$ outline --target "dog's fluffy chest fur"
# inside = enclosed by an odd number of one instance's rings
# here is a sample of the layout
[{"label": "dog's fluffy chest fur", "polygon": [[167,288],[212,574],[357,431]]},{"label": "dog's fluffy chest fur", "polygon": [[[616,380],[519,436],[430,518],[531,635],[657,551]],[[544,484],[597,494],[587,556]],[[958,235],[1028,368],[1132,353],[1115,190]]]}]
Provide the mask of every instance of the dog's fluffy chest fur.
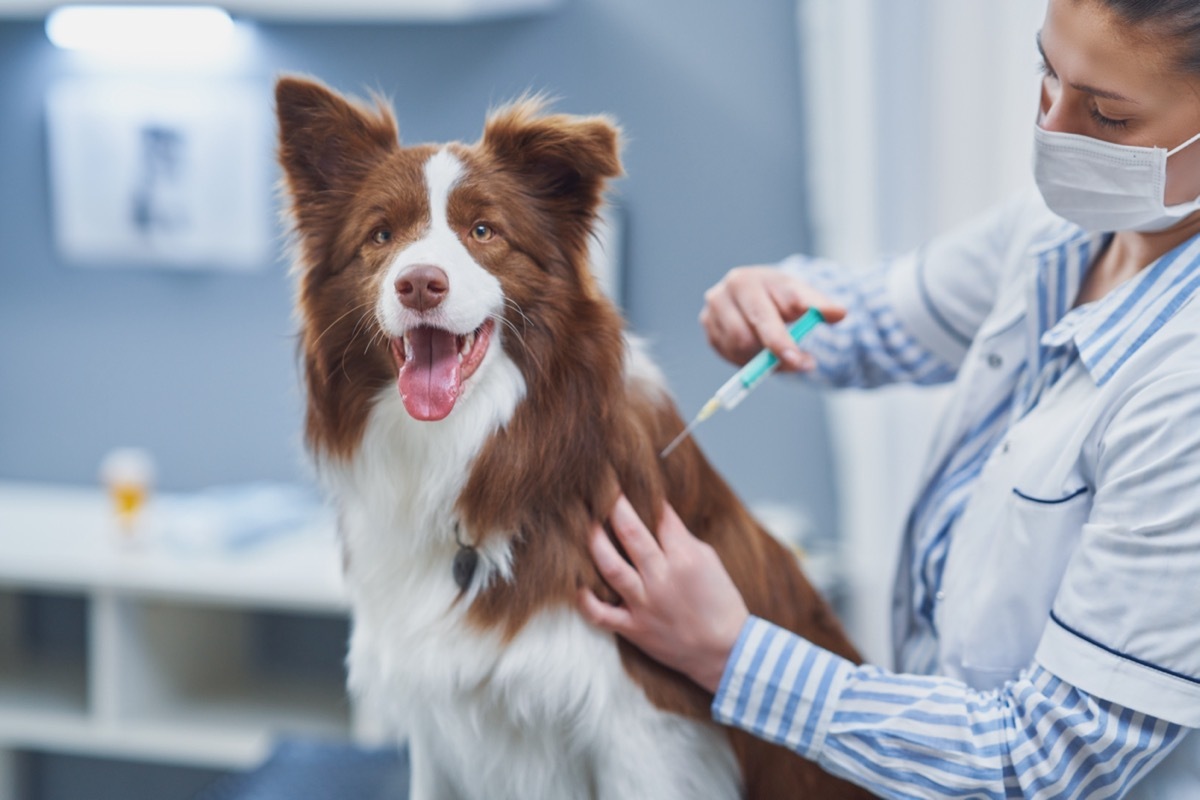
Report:
[{"label": "dog's fluffy chest fur", "polygon": [[[590,627],[570,608],[550,608],[534,616],[510,642],[496,629],[479,629],[467,617],[470,598],[490,580],[505,580],[511,569],[505,536],[489,536],[470,587],[461,596],[450,566],[458,546],[452,508],[479,442],[469,440],[498,422],[494,403],[462,402],[455,437],[434,443],[411,439],[412,424],[391,393],[378,399],[359,457],[329,476],[339,500],[355,622],[349,657],[351,691],[397,736],[407,738],[413,750],[413,798],[677,798],[738,796],[738,769],[727,738],[718,729],[656,709],[624,670],[614,640]],[[410,458],[411,448],[435,447],[443,459],[423,462]],[[487,382],[502,384],[514,375],[497,363]],[[515,380],[510,386],[514,404],[522,389]]]}]

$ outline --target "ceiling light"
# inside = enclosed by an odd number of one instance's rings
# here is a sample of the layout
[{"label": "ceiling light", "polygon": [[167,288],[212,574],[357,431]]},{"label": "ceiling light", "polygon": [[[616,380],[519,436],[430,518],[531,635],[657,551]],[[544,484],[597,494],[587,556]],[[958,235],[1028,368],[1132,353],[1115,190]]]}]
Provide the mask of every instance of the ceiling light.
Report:
[{"label": "ceiling light", "polygon": [[214,6],[88,5],[62,6],[49,15],[46,22],[46,33],[51,42],[60,48],[104,55],[119,56],[161,57],[176,60],[183,58],[220,54],[231,48],[235,25],[227,12]]}]

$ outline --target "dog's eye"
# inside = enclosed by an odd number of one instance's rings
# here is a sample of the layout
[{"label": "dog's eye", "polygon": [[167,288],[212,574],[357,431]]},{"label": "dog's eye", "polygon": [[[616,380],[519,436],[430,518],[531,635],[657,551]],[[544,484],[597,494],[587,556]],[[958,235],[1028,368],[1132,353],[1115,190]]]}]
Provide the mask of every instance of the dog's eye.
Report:
[{"label": "dog's eye", "polygon": [[371,241],[379,245],[387,244],[392,239],[392,234],[390,230],[381,228],[375,230],[371,235]]},{"label": "dog's eye", "polygon": [[495,235],[494,229],[488,225],[483,223],[477,223],[471,230],[471,236],[475,241],[484,242],[491,240]]}]

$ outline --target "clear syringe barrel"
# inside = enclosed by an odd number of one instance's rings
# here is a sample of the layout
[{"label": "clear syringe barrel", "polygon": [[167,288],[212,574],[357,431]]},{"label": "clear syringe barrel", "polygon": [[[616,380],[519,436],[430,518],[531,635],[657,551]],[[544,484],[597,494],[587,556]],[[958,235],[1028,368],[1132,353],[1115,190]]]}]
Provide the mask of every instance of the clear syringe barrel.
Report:
[{"label": "clear syringe barrel", "polygon": [[[745,365],[717,391],[715,398],[724,409],[732,410],[755,388],[779,366],[779,358],[769,349],[764,349]],[[818,309],[811,308],[789,327],[789,334],[793,341],[798,343],[810,330],[824,320]]]}]

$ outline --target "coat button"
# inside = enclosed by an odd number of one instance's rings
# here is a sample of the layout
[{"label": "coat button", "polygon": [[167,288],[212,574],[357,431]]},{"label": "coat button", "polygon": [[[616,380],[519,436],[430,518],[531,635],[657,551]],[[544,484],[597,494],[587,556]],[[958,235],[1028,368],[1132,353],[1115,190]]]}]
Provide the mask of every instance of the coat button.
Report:
[{"label": "coat button", "polygon": [[944,590],[938,590],[935,595],[935,599],[939,602],[945,601],[946,594]]},{"label": "coat button", "polygon": [[989,353],[986,359],[986,364],[993,369],[997,369],[1001,367],[1003,363],[1002,357],[996,353]]}]

